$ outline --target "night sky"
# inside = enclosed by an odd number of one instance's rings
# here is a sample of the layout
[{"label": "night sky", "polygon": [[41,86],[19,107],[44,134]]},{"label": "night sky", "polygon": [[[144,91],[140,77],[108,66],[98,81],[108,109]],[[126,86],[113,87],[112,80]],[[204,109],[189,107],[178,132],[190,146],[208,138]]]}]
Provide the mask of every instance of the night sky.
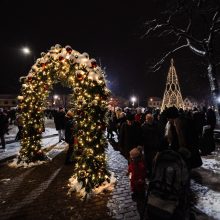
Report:
[{"label": "night sky", "polygon": [[[70,45],[74,49],[82,53],[87,52],[91,58],[95,58],[106,70],[108,80],[110,81],[109,86],[114,94],[127,98],[134,94],[139,96],[141,102],[150,96],[158,96],[162,97],[165,87],[166,77],[170,63],[169,59],[165,62],[160,70],[156,72],[151,72],[149,68],[153,61],[157,60],[167,47],[167,39],[163,41],[155,37],[144,39],[141,38],[145,30],[144,21],[155,18],[159,13],[161,5],[156,0],[134,1],[130,3],[127,1],[74,1],[52,1],[48,0],[40,1],[28,1],[20,0],[18,1],[0,0],[1,12],[1,56],[0,60],[1,68],[0,93],[9,93],[14,94],[19,93],[20,86],[19,77],[27,75],[29,70],[34,63],[34,59],[39,57],[41,52],[45,52],[57,43],[63,46]],[[180,83],[183,96],[192,96],[201,98],[209,94],[208,80],[205,76],[205,67],[199,62],[194,62],[198,59],[186,50],[179,52],[173,57]],[[33,51],[32,55],[26,56],[20,52],[23,46],[27,46]]]}]

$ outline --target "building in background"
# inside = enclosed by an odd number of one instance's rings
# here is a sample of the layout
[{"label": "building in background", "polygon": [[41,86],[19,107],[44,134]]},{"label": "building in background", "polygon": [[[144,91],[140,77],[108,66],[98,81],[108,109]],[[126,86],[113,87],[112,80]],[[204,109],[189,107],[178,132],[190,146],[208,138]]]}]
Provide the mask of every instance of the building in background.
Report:
[{"label": "building in background", "polygon": [[191,97],[186,97],[184,100],[185,109],[188,110],[190,110],[196,107],[197,109],[199,107],[199,103],[198,102],[195,98]]},{"label": "building in background", "polygon": [[[61,94],[57,94],[55,95],[50,95],[45,101],[45,108],[52,109],[59,108],[57,107],[62,106],[69,109],[70,107],[71,109],[71,96],[70,94],[66,95]],[[0,94],[0,108],[2,108],[8,110],[12,108],[16,108],[18,104],[18,98],[17,100],[18,94]]]},{"label": "building in background", "polygon": [[51,96],[50,94],[46,100],[45,107],[49,109],[55,109],[60,107],[61,106],[65,108],[70,109],[72,105],[71,96],[73,95],[69,94],[51,94]]},{"label": "building in background", "polygon": [[147,106],[150,108],[159,108],[160,110],[162,103],[162,99],[158,97],[150,97],[147,102]]},{"label": "building in background", "polygon": [[15,108],[16,107],[18,102],[17,99],[17,95],[13,94],[0,94],[0,108],[2,108],[8,110],[12,108]]}]

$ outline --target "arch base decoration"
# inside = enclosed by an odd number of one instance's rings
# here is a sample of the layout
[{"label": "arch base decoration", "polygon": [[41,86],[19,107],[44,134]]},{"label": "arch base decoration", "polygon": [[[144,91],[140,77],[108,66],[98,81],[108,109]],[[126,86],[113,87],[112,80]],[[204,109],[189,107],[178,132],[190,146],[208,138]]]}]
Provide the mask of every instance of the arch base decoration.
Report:
[{"label": "arch base decoration", "polygon": [[21,95],[18,97],[19,103],[18,108],[21,112],[22,124],[23,128],[22,131],[21,148],[18,157],[18,163],[33,163],[39,161],[44,161],[46,157],[41,145],[41,135],[44,130],[44,108],[46,100],[54,85],[58,82],[65,86],[69,87],[73,90],[71,107],[77,124],[76,136],[78,141],[74,148],[75,161],[74,168],[74,178],[80,183],[86,194],[90,192],[95,188],[101,185],[105,181],[110,182],[110,174],[106,167],[106,160],[105,149],[107,146],[107,141],[104,135],[106,124],[105,118],[107,110],[107,102],[110,92],[106,86],[105,76],[103,71],[97,64],[95,59],[90,59],[87,53],[80,53],[69,46],[63,47],[57,44],[50,49],[47,53],[41,53],[41,56],[32,67],[27,76],[20,79],[22,83]]}]

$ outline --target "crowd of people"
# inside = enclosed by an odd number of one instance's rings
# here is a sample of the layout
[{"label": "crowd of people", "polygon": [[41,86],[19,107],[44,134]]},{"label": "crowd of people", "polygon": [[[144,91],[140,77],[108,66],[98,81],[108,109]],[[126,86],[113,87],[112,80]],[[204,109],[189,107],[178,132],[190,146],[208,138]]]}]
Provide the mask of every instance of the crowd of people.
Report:
[{"label": "crowd of people", "polygon": [[[180,155],[179,160],[183,160],[186,165],[188,171],[194,168],[200,167],[202,164],[201,156],[209,154],[215,150],[214,131],[216,124],[216,116],[213,108],[204,108],[200,109],[196,108],[189,110],[178,109],[174,106],[165,109],[162,113],[159,109],[146,109],[144,112],[142,108],[133,109],[127,108],[123,109],[118,107],[113,111],[109,110],[107,114],[107,123],[106,136],[110,143],[112,143],[128,161],[128,170],[127,174],[129,175],[132,194],[132,198],[137,202],[146,198],[146,180],[150,181],[155,179],[155,165],[161,156],[161,152],[165,152],[170,149],[169,156],[177,154]],[[73,112],[67,110],[60,106],[58,110],[51,110],[45,111],[45,117],[49,118],[54,120],[55,127],[58,132],[59,142],[64,141],[68,144],[68,148],[66,156],[65,164],[73,164],[74,160],[73,155],[74,149],[74,145],[77,141],[76,133],[77,129],[77,125],[75,121]],[[7,111],[0,108],[0,136],[2,148],[5,149],[5,134],[9,132],[9,125],[14,124],[18,126],[18,131],[14,141],[20,140],[22,133],[21,112],[15,110]],[[166,169],[165,165],[162,165],[162,173],[159,175],[160,181],[164,181],[172,171]],[[177,174],[175,171],[170,178],[173,185]],[[141,219],[144,217],[143,207],[139,208]],[[168,158],[169,162],[173,160]]]},{"label": "crowd of people", "polygon": [[56,130],[58,131],[59,142],[64,141],[68,144],[68,149],[66,155],[65,164],[67,165],[71,164],[70,165],[74,163],[74,143],[76,143],[76,133],[77,125],[74,119],[74,114],[72,111],[68,110],[67,111],[64,107],[60,106],[57,112],[55,109],[53,112],[53,116]]},{"label": "crowd of people", "polygon": [[[73,145],[74,135],[76,130],[75,129],[74,116],[72,112],[68,110],[61,106],[57,109],[46,109],[44,113],[46,118],[55,120],[54,121],[55,127],[58,132],[59,142],[64,141],[68,144],[68,151],[67,151],[65,163],[68,164],[72,164],[72,159],[71,157],[73,153]],[[5,150],[6,146],[5,135],[10,133],[10,125],[14,125],[17,126],[18,130],[16,135],[14,141],[19,141],[22,137],[22,115],[19,109],[14,109],[8,110],[0,109],[0,133],[1,145],[1,149]]]},{"label": "crowd of people", "polygon": [[[145,162],[148,168],[149,176],[151,173],[152,161],[156,154],[162,150],[166,149],[169,147],[175,150],[182,148],[188,149],[192,153],[197,150],[202,155],[203,155],[213,152],[213,140],[214,142],[213,134],[216,123],[216,116],[214,110],[211,108],[208,109],[204,108],[200,110],[196,108],[192,110],[185,111],[182,109],[178,109],[174,107],[166,108],[162,113],[159,109],[153,110],[148,110],[144,112],[139,109],[134,110],[126,108],[123,112],[122,108],[118,108],[114,111],[109,111],[107,116],[108,118],[107,137],[110,141],[117,137],[118,141],[118,148],[125,157],[125,158],[129,160],[129,153],[134,147],[141,146],[143,147]],[[208,130],[209,137],[212,141],[204,148],[202,141],[206,141],[203,138]],[[191,162],[191,168],[196,167]]]},{"label": "crowd of people", "polygon": [[[145,182],[147,178],[150,181],[155,179],[155,164],[159,155],[168,150],[170,155],[174,152],[173,155],[177,152],[186,165],[188,171],[194,168],[200,167],[202,164],[201,156],[209,154],[215,150],[215,143],[213,135],[216,124],[216,116],[214,110],[211,108],[205,109],[207,108],[188,110],[178,109],[175,107],[170,107],[161,112],[158,110],[147,110],[143,112],[139,109],[134,110],[126,108],[123,112],[122,108],[118,108],[114,111],[109,111],[108,116],[107,138],[114,143],[116,147],[127,160],[128,162],[128,171],[130,175],[132,198],[136,200],[137,198],[141,199],[145,198],[146,185]],[[164,164],[160,175],[165,177],[159,180],[162,182],[168,175]],[[171,177],[173,184],[175,181],[176,172],[175,175]]]}]

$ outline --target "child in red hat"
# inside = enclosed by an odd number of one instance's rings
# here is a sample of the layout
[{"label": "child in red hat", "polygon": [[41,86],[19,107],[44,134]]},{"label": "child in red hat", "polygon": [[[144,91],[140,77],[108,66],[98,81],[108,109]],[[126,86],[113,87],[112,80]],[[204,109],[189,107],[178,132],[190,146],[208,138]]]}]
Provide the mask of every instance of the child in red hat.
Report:
[{"label": "child in red hat", "polygon": [[146,171],[144,162],[142,154],[142,149],[138,147],[137,148],[133,148],[130,152],[130,161],[128,169],[129,174],[130,178],[130,184],[132,193],[133,191],[132,198],[134,200],[136,200],[137,197],[144,197],[145,195],[145,185]]},{"label": "child in red hat", "polygon": [[140,147],[135,147],[137,148],[133,148],[130,152],[130,162],[128,166],[128,171],[130,178],[130,182],[132,194],[132,200],[136,202],[137,204],[137,209],[139,213],[140,217],[140,220],[144,219],[145,201],[145,183],[146,173],[143,156],[142,153],[142,148]]}]

